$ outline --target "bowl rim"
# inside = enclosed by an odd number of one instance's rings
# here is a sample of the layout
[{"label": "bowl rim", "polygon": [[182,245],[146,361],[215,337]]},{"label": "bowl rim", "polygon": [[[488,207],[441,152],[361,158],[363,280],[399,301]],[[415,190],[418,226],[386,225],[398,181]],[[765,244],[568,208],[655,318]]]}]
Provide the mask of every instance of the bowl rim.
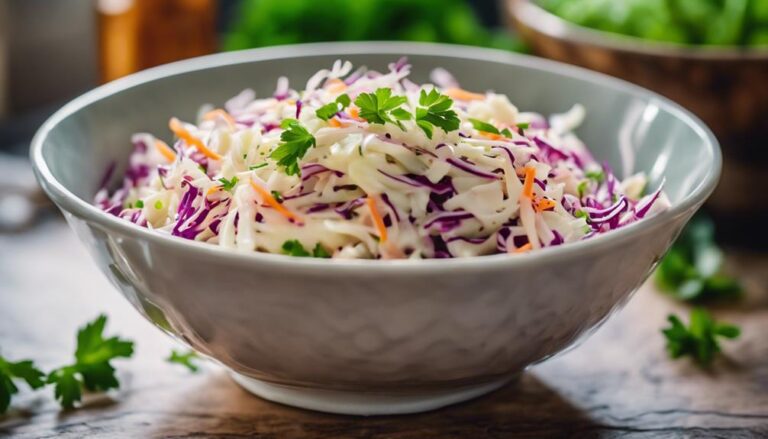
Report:
[{"label": "bowl rim", "polygon": [[[139,72],[98,87],[72,100],[57,111],[39,128],[31,143],[30,156],[37,180],[48,195],[62,210],[101,226],[107,233],[114,232],[177,250],[194,252],[238,266],[248,266],[255,263],[280,269],[287,268],[320,273],[326,272],[332,267],[333,273],[354,271],[369,273],[396,272],[400,274],[419,273],[469,272],[478,269],[522,267],[599,253],[604,248],[623,244],[640,234],[684,216],[690,216],[714,190],[720,175],[722,163],[721,152],[716,138],[701,120],[671,100],[641,87],[613,77],[581,68],[541,58],[494,49],[429,43],[395,42],[333,42],[278,46],[209,55],[171,63]],[[494,62],[553,72],[625,92],[653,103],[679,118],[704,139],[712,159],[712,165],[703,179],[682,199],[663,212],[613,231],[581,241],[541,249],[521,255],[498,254],[463,258],[406,260],[399,259],[387,260],[303,258],[254,251],[240,252],[207,243],[183,239],[142,227],[109,214],[75,195],[54,177],[43,155],[43,146],[52,130],[62,121],[91,104],[125,90],[162,78],[223,66],[300,57],[366,55],[366,54],[431,56]]]},{"label": "bowl rim", "polygon": [[506,0],[508,12],[514,20],[544,35],[559,40],[566,40],[574,42],[617,51],[663,57],[671,57],[711,61],[768,61],[768,46],[694,45],[669,42],[648,40],[637,37],[590,28],[571,22],[552,13],[530,0]]}]

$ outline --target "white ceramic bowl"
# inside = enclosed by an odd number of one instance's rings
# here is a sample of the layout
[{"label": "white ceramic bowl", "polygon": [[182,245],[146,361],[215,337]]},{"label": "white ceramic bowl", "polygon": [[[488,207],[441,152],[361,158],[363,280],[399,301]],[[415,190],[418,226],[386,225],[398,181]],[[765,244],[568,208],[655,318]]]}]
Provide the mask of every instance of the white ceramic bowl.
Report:
[{"label": "white ceramic bowl", "polygon": [[[548,61],[496,51],[464,47],[400,43],[328,44],[272,48],[211,56],[152,69],[96,89],[65,106],[41,128],[32,145],[32,157],[38,179],[93,256],[95,262],[136,309],[161,328],[228,367],[244,387],[265,398],[305,408],[350,414],[385,414],[423,411],[467,399],[500,387],[531,364],[561,351],[600,323],[638,288],[689,218],[715,187],[720,167],[718,143],[696,118],[660,96],[615,79]],[[163,132],[169,116],[192,117],[201,103],[220,102],[249,86],[261,94],[270,93],[278,76],[285,74],[300,82],[339,57],[380,69],[404,54],[410,57],[416,81],[426,81],[430,70],[440,65],[452,71],[468,89],[504,92],[521,108],[547,113],[562,111],[579,101],[588,109],[588,119],[579,133],[599,158],[608,160],[622,174],[646,169],[654,186],[666,177],[666,190],[673,204],[670,210],[617,231],[581,242],[519,255],[499,255],[465,259],[409,261],[327,260],[255,253],[240,254],[150,231],[102,212],[90,203],[107,166],[115,160],[123,170],[131,149],[130,134],[136,131]]]}]

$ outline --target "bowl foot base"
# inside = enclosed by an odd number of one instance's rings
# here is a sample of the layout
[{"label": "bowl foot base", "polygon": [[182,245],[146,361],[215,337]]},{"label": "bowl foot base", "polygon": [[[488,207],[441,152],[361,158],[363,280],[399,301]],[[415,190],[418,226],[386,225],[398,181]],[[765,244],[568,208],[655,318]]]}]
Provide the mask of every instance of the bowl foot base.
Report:
[{"label": "bowl foot base", "polygon": [[315,389],[286,386],[266,382],[231,372],[233,380],[250,392],[267,400],[291,406],[317,411],[338,414],[367,416],[405,414],[423,412],[472,399],[495,390],[507,384],[514,377],[506,377],[502,379],[477,385],[438,391],[421,391],[410,393],[377,393]]}]

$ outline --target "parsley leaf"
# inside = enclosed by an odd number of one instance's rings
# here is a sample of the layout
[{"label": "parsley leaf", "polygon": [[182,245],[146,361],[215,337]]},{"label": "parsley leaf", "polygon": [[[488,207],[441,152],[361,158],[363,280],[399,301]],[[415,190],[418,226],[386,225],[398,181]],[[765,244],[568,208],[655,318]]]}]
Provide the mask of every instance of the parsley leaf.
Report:
[{"label": "parsley leaf", "polygon": [[299,240],[289,240],[284,242],[282,249],[284,254],[292,256],[301,257],[331,258],[331,254],[318,242],[310,254],[304,247]]},{"label": "parsley leaf", "polygon": [[300,241],[296,240],[289,240],[284,242],[282,246],[283,253],[287,255],[301,257],[307,257],[311,256],[309,252],[306,251]]},{"label": "parsley leaf", "polygon": [[319,243],[317,243],[313,250],[312,255],[313,257],[320,258],[330,258],[331,254],[327,252],[327,250]]},{"label": "parsley leaf", "polygon": [[689,327],[685,326],[678,316],[672,315],[667,316],[671,326],[661,330],[667,340],[666,348],[671,358],[676,359],[686,355],[690,356],[701,366],[706,367],[710,365],[715,355],[721,351],[717,338],[722,337],[729,339],[736,339],[740,334],[740,329],[733,325],[715,322],[707,311],[701,308],[697,308],[691,311]]},{"label": "parsley leaf", "polygon": [[474,118],[469,119],[473,126],[476,130],[488,133],[495,134],[501,134],[499,130],[493,125]]},{"label": "parsley leaf", "polygon": [[738,298],[742,292],[742,288],[738,280],[721,273],[723,258],[722,252],[714,241],[714,224],[702,215],[693,219],[660,263],[655,278],[658,287],[675,298],[686,301],[729,300]]},{"label": "parsley leaf", "polygon": [[138,208],[143,208],[144,206],[144,204],[143,200],[137,200],[135,204],[135,207]]},{"label": "parsley leaf", "polygon": [[277,202],[281,203],[284,201],[280,192],[275,190],[272,190],[271,193],[273,197]]},{"label": "parsley leaf", "polygon": [[238,182],[238,178],[239,177],[235,176],[230,180],[229,180],[225,178],[219,178],[218,181],[222,183],[222,186],[226,191],[231,192],[234,188]]},{"label": "parsley leaf", "polygon": [[401,122],[403,120],[408,120],[413,117],[408,111],[399,107],[407,102],[406,96],[392,96],[392,90],[388,88],[379,88],[373,93],[362,93],[355,98],[355,103],[360,109],[359,116],[370,123],[377,124],[393,123],[404,129]]},{"label": "parsley leaf", "polygon": [[530,127],[530,123],[528,122],[521,122],[516,124],[517,127],[522,130],[527,129]]},{"label": "parsley leaf", "polygon": [[505,128],[499,133],[502,135],[508,138],[511,138],[513,135],[511,131],[507,128]]},{"label": "parsley leaf", "polygon": [[181,365],[187,368],[190,372],[195,373],[199,371],[199,366],[194,362],[200,358],[195,351],[190,350],[186,352],[180,352],[174,349],[166,360],[167,362]]},{"label": "parsley leaf", "polygon": [[577,187],[577,191],[579,196],[579,198],[583,198],[586,193],[588,185],[588,180],[583,180],[585,181],[580,182]]},{"label": "parsley leaf", "polygon": [[603,171],[587,171],[585,174],[586,178],[594,181],[598,183],[602,183],[605,179],[605,175]]},{"label": "parsley leaf", "polygon": [[295,119],[284,119],[280,126],[285,130],[281,134],[281,139],[282,143],[274,150],[270,153],[270,158],[277,160],[278,165],[284,167],[285,171],[288,175],[299,175],[300,171],[298,162],[307,152],[312,147],[316,145],[316,138],[311,134]]},{"label": "parsley leaf", "polygon": [[253,165],[249,167],[249,170],[254,170],[262,168],[268,166],[268,162],[264,162],[257,165]]},{"label": "parsley leaf", "polygon": [[433,133],[433,127],[437,126],[447,133],[459,129],[460,121],[456,113],[450,109],[453,103],[452,99],[445,95],[440,94],[437,89],[433,89],[428,93],[424,90],[421,91],[419,102],[421,106],[416,109],[416,123],[425,133],[431,140]]},{"label": "parsley leaf", "polygon": [[351,101],[350,97],[346,94],[341,94],[343,95],[338,96],[336,100],[317,109],[315,113],[317,117],[325,121],[327,121],[331,118],[335,116],[338,112],[343,110],[350,105]]},{"label": "parsley leaf", "polygon": [[16,362],[11,362],[0,356],[0,414],[5,413],[10,405],[12,395],[18,393],[19,389],[13,382],[15,380],[24,380],[30,388],[35,389],[42,387],[44,383],[43,379],[45,374],[35,367],[34,363],[30,360],[24,360]]},{"label": "parsley leaf", "polygon": [[54,370],[47,376],[47,383],[55,385],[55,396],[64,408],[70,408],[81,399],[83,386],[90,391],[103,391],[120,386],[115,374],[115,370],[109,362],[116,358],[127,358],[133,356],[133,342],[116,337],[104,338],[103,333],[107,320],[106,315],[100,315],[93,321],[88,323],[78,331],[74,363]]}]

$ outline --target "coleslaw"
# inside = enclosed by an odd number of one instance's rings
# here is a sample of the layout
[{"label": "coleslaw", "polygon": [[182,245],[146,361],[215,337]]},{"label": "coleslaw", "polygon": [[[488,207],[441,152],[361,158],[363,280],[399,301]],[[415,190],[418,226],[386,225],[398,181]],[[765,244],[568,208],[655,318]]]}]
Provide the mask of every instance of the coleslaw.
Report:
[{"label": "coleslaw", "polygon": [[172,118],[168,125],[176,140],[169,144],[147,132],[133,135],[134,149],[121,187],[111,193],[105,187],[95,196],[95,204],[107,212],[144,227],[187,239],[202,241],[239,251],[340,258],[453,258],[504,253],[517,254],[581,240],[625,226],[670,207],[661,185],[646,195],[647,178],[641,172],[620,181],[607,164],[597,162],[573,132],[585,118],[585,109],[579,105],[547,119],[539,114],[519,111],[504,94],[466,92],[446,70],[438,69],[431,74],[432,84],[417,84],[408,79],[411,67],[403,58],[381,73],[340,61],[310,77],[302,91],[291,88],[286,78],[279,78],[274,95],[257,99],[254,90],[245,90],[218,108],[203,106],[195,124]]}]

